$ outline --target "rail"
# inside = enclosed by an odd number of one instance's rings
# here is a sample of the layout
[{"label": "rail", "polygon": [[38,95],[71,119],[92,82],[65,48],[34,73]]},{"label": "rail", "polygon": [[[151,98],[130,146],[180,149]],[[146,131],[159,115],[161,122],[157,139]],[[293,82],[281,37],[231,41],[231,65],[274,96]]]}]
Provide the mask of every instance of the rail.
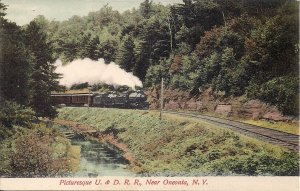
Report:
[{"label": "rail", "polygon": [[299,151],[299,135],[295,135],[293,134],[280,131],[262,127],[232,120],[215,117],[204,115],[203,115],[181,112],[168,111],[164,110],[163,113],[174,114],[188,117],[192,118],[201,119],[214,124],[216,125],[220,125],[221,126],[255,138],[265,141],[274,145],[276,145],[292,150],[300,152]]}]

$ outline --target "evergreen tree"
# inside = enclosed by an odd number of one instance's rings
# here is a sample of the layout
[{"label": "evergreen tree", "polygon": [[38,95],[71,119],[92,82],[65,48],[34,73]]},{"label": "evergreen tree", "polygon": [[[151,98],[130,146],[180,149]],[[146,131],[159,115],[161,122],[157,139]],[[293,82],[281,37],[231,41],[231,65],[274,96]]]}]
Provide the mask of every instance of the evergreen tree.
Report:
[{"label": "evergreen tree", "polygon": [[100,37],[96,36],[92,38],[91,39],[88,44],[87,51],[88,53],[88,57],[93,60],[98,60],[100,57],[100,51],[98,49],[99,44],[100,44],[99,38]]},{"label": "evergreen tree", "polygon": [[50,98],[51,91],[58,90],[59,87],[57,79],[60,78],[58,74],[54,73],[55,67],[52,63],[55,61],[52,55],[52,50],[51,43],[47,42],[47,38],[46,34],[42,31],[41,27],[33,20],[28,26],[25,32],[26,38],[27,47],[31,54],[31,59],[32,69],[30,86],[31,88],[31,97],[30,104],[35,112],[40,117],[48,117],[53,118],[57,113],[51,102],[51,96]]},{"label": "evergreen tree", "polygon": [[13,23],[9,22],[4,18],[6,6],[0,2],[0,22],[1,26],[0,31],[0,102],[7,100],[15,101],[20,104],[24,105],[27,104],[28,96],[28,87],[29,69],[29,65],[27,56],[27,52],[25,46],[23,42],[23,35],[20,27]]},{"label": "evergreen tree", "polygon": [[88,34],[83,35],[81,42],[81,49],[79,49],[78,56],[81,58],[89,58],[93,60],[97,60],[102,57],[100,57],[99,46],[100,43],[99,38],[97,35],[93,37],[92,38],[91,33],[86,33]]},{"label": "evergreen tree", "polygon": [[135,64],[133,70],[133,75],[137,76],[140,80],[144,81],[146,74],[148,67],[149,69],[150,63],[150,55],[149,51],[151,50],[148,46],[148,49],[144,47],[146,47],[148,42],[142,41],[141,40],[135,48]]},{"label": "evergreen tree", "polygon": [[106,63],[109,63],[115,60],[115,56],[117,51],[117,41],[115,39],[111,38],[104,41],[101,41],[98,47],[99,55],[99,57],[104,59]]},{"label": "evergreen tree", "polygon": [[141,14],[145,19],[149,19],[151,15],[152,11],[152,1],[146,0],[142,3],[141,2],[140,9]]},{"label": "evergreen tree", "polygon": [[123,38],[123,41],[119,48],[118,53],[116,57],[116,63],[120,65],[120,67],[128,72],[132,72],[134,65],[134,43],[131,36],[128,35]]},{"label": "evergreen tree", "polygon": [[2,3],[1,2],[0,0],[0,19],[3,20],[4,20],[4,16],[6,15],[5,11],[7,8],[5,7],[7,6]]},{"label": "evergreen tree", "polygon": [[178,39],[176,44],[180,45],[183,43],[187,43],[193,50],[196,44],[200,41],[201,37],[205,31],[210,29],[214,26],[218,26],[223,24],[224,20],[222,14],[222,12],[219,5],[212,0],[184,0],[184,4],[180,4],[173,9],[177,15],[178,22],[182,22],[181,18],[183,21],[180,32],[176,36],[177,40]]}]

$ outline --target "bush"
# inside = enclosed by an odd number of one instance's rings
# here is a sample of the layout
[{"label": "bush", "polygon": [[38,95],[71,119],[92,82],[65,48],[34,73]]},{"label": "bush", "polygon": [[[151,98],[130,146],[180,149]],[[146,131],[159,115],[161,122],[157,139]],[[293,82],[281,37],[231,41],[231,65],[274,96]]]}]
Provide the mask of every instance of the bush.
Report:
[{"label": "bush", "polygon": [[14,102],[12,102],[6,101],[0,105],[0,123],[5,127],[11,128],[14,125],[22,126],[26,127],[30,126],[34,119],[35,119],[34,115],[35,115],[34,111],[30,108],[25,107],[21,106]]},{"label": "bush", "polygon": [[140,172],[169,175],[179,175],[182,173],[190,175],[198,174],[215,175],[230,175],[234,174],[245,175],[297,175],[299,167],[297,153],[291,153],[282,149],[277,146],[270,145],[260,141],[245,137],[227,130],[218,128],[216,126],[190,120],[186,118],[169,115],[164,115],[163,120],[159,120],[159,116],[157,112],[152,112],[97,108],[90,109],[84,108],[64,108],[60,110],[59,118],[73,120],[95,127],[96,130],[117,135],[119,141],[127,145],[136,160],[136,164],[131,165]]},{"label": "bush", "polygon": [[299,106],[298,99],[298,95],[299,81],[298,77],[290,77],[284,76],[286,77],[282,77],[274,78],[271,80],[262,85],[260,95],[260,99],[264,101],[273,105],[275,105],[285,114],[299,115],[298,114],[298,110]]},{"label": "bush", "polygon": [[[41,125],[37,125],[34,129],[26,131],[22,134],[16,135],[12,150],[13,150],[12,156],[11,156],[13,160],[10,161],[10,165],[12,169],[12,176],[17,177],[43,177],[61,175],[65,174],[69,172],[71,168],[68,162],[67,153],[69,149],[69,144],[66,139],[60,136],[55,130],[47,128]],[[66,145],[63,149],[57,147],[60,145]]]},{"label": "bush", "polygon": [[298,159],[297,153],[284,152],[280,158],[277,158],[266,153],[262,152],[263,153],[254,153],[250,155],[244,156],[237,156],[225,158],[221,158],[221,160],[218,160],[210,165],[210,170],[218,174],[230,173],[231,174],[243,174],[251,176],[262,175],[288,176],[297,176],[299,173],[299,164],[297,163]]},{"label": "bush", "polygon": [[221,151],[217,149],[214,149],[210,151],[207,155],[207,157],[210,161],[215,160],[220,158],[222,153],[221,152]]},{"label": "bush", "polygon": [[115,136],[119,135],[118,134],[126,131],[126,129],[122,128],[117,128],[114,122],[113,124],[110,124],[112,125],[108,127],[102,132],[105,134],[111,134]]},{"label": "bush", "polygon": [[0,144],[0,177],[9,176],[12,174],[12,169],[10,165],[10,162],[12,158],[12,152],[10,144],[12,142],[7,140],[5,141],[1,141]]},{"label": "bush", "polygon": [[8,128],[4,126],[0,123],[0,140],[1,140],[0,142],[2,142],[2,140],[6,140],[5,139],[10,137],[15,133],[14,129],[10,128]]}]

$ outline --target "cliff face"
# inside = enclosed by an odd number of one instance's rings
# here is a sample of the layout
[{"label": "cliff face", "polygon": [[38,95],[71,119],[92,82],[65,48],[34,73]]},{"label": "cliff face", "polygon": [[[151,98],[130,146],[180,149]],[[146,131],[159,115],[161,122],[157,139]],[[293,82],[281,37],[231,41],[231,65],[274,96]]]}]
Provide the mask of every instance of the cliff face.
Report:
[{"label": "cliff face", "polygon": [[[228,117],[231,116],[243,118],[248,119],[262,119],[274,121],[289,121],[293,118],[285,116],[274,106],[269,105],[259,100],[247,100],[243,97],[225,97],[221,95],[213,95],[212,90],[208,89],[204,91],[198,96],[193,97],[187,92],[175,90],[167,89],[164,92],[164,109],[169,110],[182,110],[214,113]],[[160,105],[159,101],[160,95],[160,90],[157,88],[152,88],[147,91],[148,96],[148,100],[150,104],[150,109],[159,109]]]}]

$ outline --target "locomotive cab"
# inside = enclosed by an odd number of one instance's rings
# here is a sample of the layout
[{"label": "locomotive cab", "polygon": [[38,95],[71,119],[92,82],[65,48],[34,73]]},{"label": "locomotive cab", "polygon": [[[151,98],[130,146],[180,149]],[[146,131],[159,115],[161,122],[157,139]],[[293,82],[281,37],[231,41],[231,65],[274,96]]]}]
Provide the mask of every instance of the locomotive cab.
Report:
[{"label": "locomotive cab", "polygon": [[146,108],[148,107],[147,98],[145,94],[143,94],[145,93],[141,91],[138,91],[130,93],[128,97],[129,97],[129,104],[131,108],[138,108],[143,109],[141,108]]}]

